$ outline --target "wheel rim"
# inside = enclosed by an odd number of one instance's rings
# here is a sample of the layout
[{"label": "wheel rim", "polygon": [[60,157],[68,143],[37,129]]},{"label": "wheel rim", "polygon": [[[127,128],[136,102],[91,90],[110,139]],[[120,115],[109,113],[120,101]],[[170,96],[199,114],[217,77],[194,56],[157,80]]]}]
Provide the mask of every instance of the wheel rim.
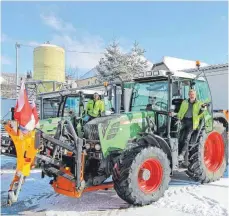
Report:
[{"label": "wheel rim", "polygon": [[224,142],[222,136],[218,132],[214,132],[210,134],[209,135],[205,143],[204,150],[204,159],[205,165],[207,168],[209,170],[213,172],[218,170],[222,164],[223,163],[224,155]]},{"label": "wheel rim", "polygon": [[160,162],[156,159],[148,159],[142,163],[138,173],[138,184],[142,192],[143,191],[145,193],[151,193],[157,190],[160,185],[162,181],[163,171],[163,169]]}]

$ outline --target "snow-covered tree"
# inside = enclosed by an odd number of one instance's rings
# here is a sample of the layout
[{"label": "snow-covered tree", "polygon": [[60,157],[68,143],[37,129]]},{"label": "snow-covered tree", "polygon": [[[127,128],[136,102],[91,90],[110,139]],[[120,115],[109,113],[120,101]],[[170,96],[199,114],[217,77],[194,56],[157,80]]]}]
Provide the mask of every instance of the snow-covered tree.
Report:
[{"label": "snow-covered tree", "polygon": [[129,79],[133,78],[134,75],[142,72],[146,72],[148,70],[149,66],[149,65],[145,57],[144,56],[145,50],[141,48],[137,42],[135,42],[131,50],[130,54],[127,55],[128,69],[127,77],[125,77]]},{"label": "snow-covered tree", "polygon": [[97,70],[97,78],[99,82],[107,81],[116,80],[117,77],[121,77],[125,74],[127,73],[127,58],[125,54],[121,52],[120,48],[118,43],[114,41],[113,43],[106,48],[106,51],[103,58],[100,59],[99,64],[96,68]]},{"label": "snow-covered tree", "polygon": [[113,43],[106,48],[106,51],[103,58],[100,59],[99,64],[96,68],[97,70],[97,78],[99,82],[115,80],[120,79],[117,77],[119,77],[123,80],[131,79],[135,76],[134,75],[139,73],[148,71],[149,69],[149,65],[145,57],[144,56],[145,50],[141,48],[137,42],[134,43],[130,53],[122,53],[121,51],[118,43],[114,41]]}]

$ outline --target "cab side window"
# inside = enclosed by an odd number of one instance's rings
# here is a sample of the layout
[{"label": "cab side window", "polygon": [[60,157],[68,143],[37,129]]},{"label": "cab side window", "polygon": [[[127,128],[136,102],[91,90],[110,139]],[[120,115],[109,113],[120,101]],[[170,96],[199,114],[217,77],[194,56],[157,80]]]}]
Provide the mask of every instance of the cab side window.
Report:
[{"label": "cab side window", "polygon": [[179,84],[181,84],[181,98],[185,100],[187,100],[189,97],[190,83],[189,81],[183,81]]},{"label": "cab side window", "polygon": [[50,118],[54,118],[58,116],[58,109],[60,105],[60,101],[61,102],[59,97],[55,98],[47,98],[43,99],[43,116],[40,118],[45,119]]},{"label": "cab side window", "polygon": [[189,98],[188,93],[189,93],[190,85],[190,81],[184,80],[178,80],[180,81],[176,81],[173,83],[172,90],[172,98],[175,99],[184,99],[184,100]]},{"label": "cab side window", "polygon": [[209,102],[211,101],[211,97],[209,88],[207,82],[203,81],[197,80],[195,85],[195,89],[197,94],[197,99],[203,102]]}]

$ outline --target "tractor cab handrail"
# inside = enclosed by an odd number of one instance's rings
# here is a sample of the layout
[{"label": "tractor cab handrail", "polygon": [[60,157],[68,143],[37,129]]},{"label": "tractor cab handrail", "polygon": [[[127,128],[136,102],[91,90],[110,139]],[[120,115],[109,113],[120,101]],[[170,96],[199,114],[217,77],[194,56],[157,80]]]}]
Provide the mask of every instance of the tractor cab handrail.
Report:
[{"label": "tractor cab handrail", "polygon": [[150,111],[156,112],[154,113],[165,115],[169,115],[171,112],[166,111],[162,110],[151,109],[153,110]]}]

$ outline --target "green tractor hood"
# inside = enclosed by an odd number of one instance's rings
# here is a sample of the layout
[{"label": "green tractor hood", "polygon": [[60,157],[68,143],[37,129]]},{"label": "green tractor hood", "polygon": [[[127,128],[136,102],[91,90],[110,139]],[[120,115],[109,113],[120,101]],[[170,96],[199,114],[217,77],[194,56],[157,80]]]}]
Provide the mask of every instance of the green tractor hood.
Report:
[{"label": "green tractor hood", "polygon": [[40,128],[38,129],[40,129],[45,133],[51,135],[55,135],[58,123],[61,120],[65,118],[61,117],[55,117],[57,118],[52,118],[44,119],[39,121],[40,124]]},{"label": "green tractor hood", "polygon": [[105,157],[109,155],[109,152],[116,150],[122,150],[126,148],[128,141],[133,139],[139,137],[139,133],[146,131],[148,125],[147,124],[146,117],[154,117],[154,112],[149,112],[143,111],[141,112],[135,112],[119,114],[114,115],[110,116],[93,119],[84,126],[85,138],[89,140],[100,140],[101,145],[103,153]]}]

